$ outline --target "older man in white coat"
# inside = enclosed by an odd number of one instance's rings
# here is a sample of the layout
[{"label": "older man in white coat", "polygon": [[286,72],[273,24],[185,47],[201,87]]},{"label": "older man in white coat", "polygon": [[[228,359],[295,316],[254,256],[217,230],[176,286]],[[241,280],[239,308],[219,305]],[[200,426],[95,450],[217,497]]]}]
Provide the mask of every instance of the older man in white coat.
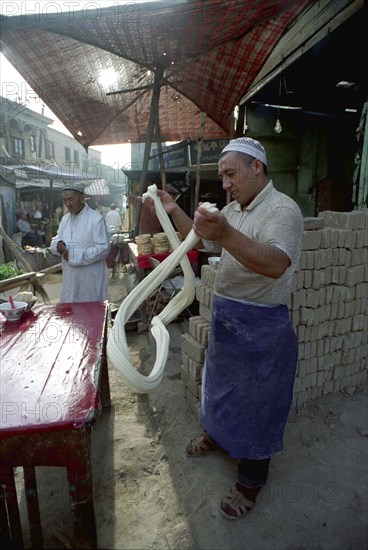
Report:
[{"label": "older man in white coat", "polygon": [[105,220],[98,212],[90,208],[85,202],[85,198],[82,186],[74,183],[64,187],[62,194],[64,203],[69,212],[62,217],[58,230],[58,234],[53,238],[50,246],[61,255],[63,276],[60,303],[74,302],[105,301],[108,296],[108,275],[106,261],[110,246],[108,233]]}]

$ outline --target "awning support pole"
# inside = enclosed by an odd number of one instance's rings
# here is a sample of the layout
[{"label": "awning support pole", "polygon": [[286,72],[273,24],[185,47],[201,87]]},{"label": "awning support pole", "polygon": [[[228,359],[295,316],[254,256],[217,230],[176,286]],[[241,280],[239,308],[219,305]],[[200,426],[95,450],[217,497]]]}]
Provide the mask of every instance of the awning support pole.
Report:
[{"label": "awning support pole", "polygon": [[163,155],[162,145],[161,141],[161,137],[159,121],[159,113],[157,114],[156,127],[157,145],[158,149],[159,157],[160,170],[162,187],[163,190],[166,190],[166,180],[165,165]]},{"label": "awning support pole", "polygon": [[196,179],[195,190],[194,210],[198,207],[199,200],[200,182],[200,173],[201,165],[202,147],[205,128],[205,120],[206,114],[203,112],[201,112],[200,119],[200,135],[197,141],[198,146],[197,153]]},{"label": "awning support pole", "polygon": [[[155,74],[151,104],[150,115],[147,131],[142,169],[140,178],[139,193],[141,196],[146,191],[147,185],[146,179],[147,175],[151,147],[154,129],[156,124],[159,104],[160,88],[164,72],[164,66],[158,66]],[[141,209],[141,204],[139,201],[137,208],[136,224],[134,234],[134,236],[138,235]]]}]

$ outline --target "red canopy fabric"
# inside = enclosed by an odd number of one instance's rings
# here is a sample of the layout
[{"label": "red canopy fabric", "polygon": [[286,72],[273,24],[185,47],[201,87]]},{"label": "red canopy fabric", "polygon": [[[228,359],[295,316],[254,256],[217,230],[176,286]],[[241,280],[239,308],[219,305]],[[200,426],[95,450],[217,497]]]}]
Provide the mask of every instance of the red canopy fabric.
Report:
[{"label": "red canopy fabric", "polygon": [[[84,146],[145,141],[150,112],[152,89],[139,89],[153,84],[153,73],[158,64],[165,67],[159,105],[159,118],[162,141],[181,141],[198,137],[200,129],[200,111],[207,113],[205,138],[229,136],[232,110],[251,85],[260,69],[280,38],[295,19],[314,0],[229,0],[225,2],[217,0],[178,1],[171,2],[128,3],[124,5],[73,12],[71,7],[68,12],[31,14],[5,18],[2,24],[1,51],[79,142]],[[139,90],[111,95],[106,93],[137,89]]]}]

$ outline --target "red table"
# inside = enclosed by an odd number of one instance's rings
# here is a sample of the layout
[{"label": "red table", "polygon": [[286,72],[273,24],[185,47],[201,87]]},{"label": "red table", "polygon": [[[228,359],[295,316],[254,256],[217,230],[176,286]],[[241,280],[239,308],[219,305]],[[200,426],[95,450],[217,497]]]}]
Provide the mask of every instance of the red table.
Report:
[{"label": "red table", "polygon": [[[161,262],[171,254],[167,253],[156,254],[152,253],[153,254],[141,255],[137,255],[137,262],[138,268],[143,269],[148,269],[152,267],[149,258],[151,257],[156,259]],[[199,256],[199,250],[194,249],[187,252],[187,256],[191,264],[196,264]]]},{"label": "red table", "polygon": [[97,541],[92,492],[92,481],[90,457],[90,431],[102,406],[110,406],[110,397],[106,354],[107,332],[107,302],[78,303],[36,306],[16,322],[6,322],[1,315],[0,326],[1,411],[0,426],[0,532],[22,546],[23,541],[13,472],[13,468],[23,466],[32,547],[42,548],[43,544],[36,483],[35,466],[62,466],[67,469],[75,538],[74,543],[76,548],[97,547]]}]

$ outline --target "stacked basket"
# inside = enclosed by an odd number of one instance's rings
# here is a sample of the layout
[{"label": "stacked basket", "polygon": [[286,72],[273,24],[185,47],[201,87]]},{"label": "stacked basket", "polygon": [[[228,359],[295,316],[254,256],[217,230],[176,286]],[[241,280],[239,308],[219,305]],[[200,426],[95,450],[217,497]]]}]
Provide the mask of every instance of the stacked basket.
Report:
[{"label": "stacked basket", "polygon": [[165,233],[160,233],[154,234],[152,239],[153,249],[153,253],[157,254],[166,253],[168,252],[169,248],[169,242],[167,237]]},{"label": "stacked basket", "polygon": [[151,254],[153,250],[152,248],[152,244],[151,235],[149,234],[143,234],[135,237],[135,239],[137,246],[138,255],[142,255]]}]

